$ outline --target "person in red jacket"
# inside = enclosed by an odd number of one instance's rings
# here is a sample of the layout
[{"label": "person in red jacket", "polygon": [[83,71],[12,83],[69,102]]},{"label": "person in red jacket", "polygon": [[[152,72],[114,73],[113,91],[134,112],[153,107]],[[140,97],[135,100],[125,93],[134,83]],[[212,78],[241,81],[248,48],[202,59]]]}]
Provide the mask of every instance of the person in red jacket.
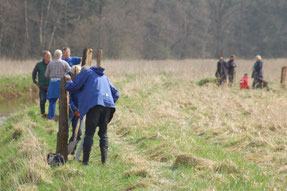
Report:
[{"label": "person in red jacket", "polygon": [[242,79],[240,81],[240,89],[250,89],[250,86],[248,84],[248,74],[246,73]]}]

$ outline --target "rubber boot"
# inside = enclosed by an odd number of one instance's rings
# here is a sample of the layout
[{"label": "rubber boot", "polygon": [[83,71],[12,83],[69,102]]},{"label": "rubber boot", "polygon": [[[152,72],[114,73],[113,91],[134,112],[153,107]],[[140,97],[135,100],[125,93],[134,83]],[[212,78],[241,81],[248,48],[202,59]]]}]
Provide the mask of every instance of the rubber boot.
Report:
[{"label": "rubber boot", "polygon": [[101,147],[101,158],[102,164],[105,164],[107,159],[107,156],[108,148],[104,147]]},{"label": "rubber boot", "polygon": [[84,165],[88,165],[90,154],[91,153],[83,153],[83,163]]}]

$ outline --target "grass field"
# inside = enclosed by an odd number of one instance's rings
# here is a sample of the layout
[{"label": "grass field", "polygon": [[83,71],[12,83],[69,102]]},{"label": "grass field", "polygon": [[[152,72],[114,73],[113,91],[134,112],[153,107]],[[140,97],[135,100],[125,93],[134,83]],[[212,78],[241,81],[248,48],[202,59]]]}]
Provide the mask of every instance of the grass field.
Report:
[{"label": "grass field", "polygon": [[[287,141],[286,90],[279,89],[280,71],[286,60],[265,60],[265,69],[266,79],[271,83],[271,91],[260,90],[240,91],[237,83],[233,88],[223,87],[218,88],[215,84],[211,83],[200,86],[198,82],[205,77],[214,77],[215,65],[215,60],[154,61],[105,61],[103,65],[109,78],[119,90],[121,96],[117,105],[117,111],[113,120],[109,127],[110,144],[108,162],[106,166],[100,165],[100,155],[97,136],[93,148],[90,166],[86,167],[76,162],[71,160],[64,166],[57,168],[50,168],[45,162],[46,155],[50,152],[54,152],[56,146],[57,122],[47,121],[39,116],[38,106],[30,106],[6,120],[0,127],[0,148],[1,190],[284,190],[287,186]],[[241,60],[237,73],[239,77],[252,66],[253,61],[247,60]]]}]

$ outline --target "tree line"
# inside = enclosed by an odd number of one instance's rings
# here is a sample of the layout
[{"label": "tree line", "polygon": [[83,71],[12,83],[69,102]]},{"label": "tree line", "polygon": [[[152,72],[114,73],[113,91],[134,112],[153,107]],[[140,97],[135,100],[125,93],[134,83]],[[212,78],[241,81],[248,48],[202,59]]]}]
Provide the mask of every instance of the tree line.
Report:
[{"label": "tree line", "polygon": [[281,0],[175,0],[64,0],[0,0],[0,56],[4,57],[22,59],[40,56],[41,50],[47,49],[51,50],[67,46],[71,48],[73,54],[81,55],[83,48],[88,47],[104,49],[105,58],[116,59],[174,59],[197,58],[214,58],[221,55],[228,56],[232,54],[246,58],[254,57],[257,53],[265,57],[287,57],[287,0]]}]

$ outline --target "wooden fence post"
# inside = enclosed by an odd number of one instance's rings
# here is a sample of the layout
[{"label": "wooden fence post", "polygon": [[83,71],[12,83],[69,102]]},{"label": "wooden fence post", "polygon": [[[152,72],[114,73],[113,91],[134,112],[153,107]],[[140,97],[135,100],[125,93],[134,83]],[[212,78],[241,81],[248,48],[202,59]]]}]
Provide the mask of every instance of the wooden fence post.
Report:
[{"label": "wooden fence post", "polygon": [[57,136],[57,144],[56,153],[60,153],[64,156],[65,160],[66,161],[67,161],[68,149],[68,144],[69,128],[68,124],[69,114],[69,93],[65,90],[66,82],[65,78],[62,78],[61,80],[60,89],[59,108],[59,130]]},{"label": "wooden fence post", "polygon": [[101,67],[101,64],[103,51],[101,48],[99,51],[98,49],[97,56],[97,67]]},{"label": "wooden fence post", "polygon": [[281,78],[281,88],[285,88],[286,73],[287,67],[286,66],[284,67],[282,67]]},{"label": "wooden fence post", "polygon": [[86,66],[91,67],[92,65],[92,59],[93,53],[93,49],[89,48],[85,48],[83,51],[82,64],[82,66]]}]

